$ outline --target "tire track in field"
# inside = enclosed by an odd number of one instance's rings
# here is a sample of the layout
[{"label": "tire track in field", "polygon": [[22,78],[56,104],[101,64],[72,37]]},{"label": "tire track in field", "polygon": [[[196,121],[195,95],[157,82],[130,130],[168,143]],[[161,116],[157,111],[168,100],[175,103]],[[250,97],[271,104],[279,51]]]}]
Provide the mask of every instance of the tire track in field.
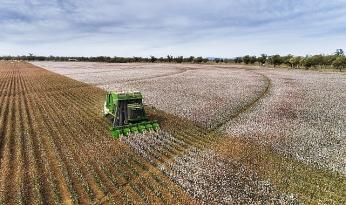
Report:
[{"label": "tire track in field", "polygon": [[[252,69],[243,69],[247,72],[248,72],[261,76],[265,82],[265,84],[263,88],[257,96],[249,102],[245,104],[241,107],[234,113],[230,112],[225,120],[217,124],[216,125],[216,126],[209,130],[210,133],[214,133],[216,132],[226,124],[230,121],[251,109],[252,107],[256,106],[257,102],[258,102],[262,99],[267,96],[272,86],[271,79],[265,75],[257,72]],[[219,67],[219,66],[215,68],[230,69],[239,69],[241,68],[233,67]]]}]

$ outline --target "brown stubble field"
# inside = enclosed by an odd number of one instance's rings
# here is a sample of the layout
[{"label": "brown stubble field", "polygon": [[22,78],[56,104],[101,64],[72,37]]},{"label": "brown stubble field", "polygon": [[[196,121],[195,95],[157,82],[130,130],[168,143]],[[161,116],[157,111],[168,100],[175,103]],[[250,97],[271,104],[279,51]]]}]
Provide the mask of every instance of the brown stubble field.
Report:
[{"label": "brown stubble field", "polygon": [[0,173],[0,204],[40,204],[44,203],[53,204],[98,203],[102,202],[107,203],[175,203],[192,204],[193,200],[156,168],[137,155],[125,145],[109,138],[108,125],[99,113],[105,93],[103,90],[93,87],[37,67],[27,63],[17,62],[0,62],[1,118],[0,158],[1,162]]}]

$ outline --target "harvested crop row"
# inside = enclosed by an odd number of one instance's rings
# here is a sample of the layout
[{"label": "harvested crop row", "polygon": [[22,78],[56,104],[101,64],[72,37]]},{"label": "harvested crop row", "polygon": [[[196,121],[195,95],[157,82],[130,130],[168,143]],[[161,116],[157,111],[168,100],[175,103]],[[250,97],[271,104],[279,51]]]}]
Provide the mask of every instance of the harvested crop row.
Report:
[{"label": "harvested crop row", "polygon": [[[0,178],[1,182],[0,203],[10,204],[27,203],[99,203],[103,202],[116,203],[120,202],[139,203],[194,203],[177,186],[155,168],[136,155],[126,146],[110,138],[106,123],[99,112],[103,99],[104,91],[47,71],[29,64],[19,63],[1,62],[0,67],[0,76],[4,76],[6,83],[0,84],[3,88],[1,98],[4,104],[1,108],[1,173]],[[161,196],[165,196],[164,200]]]}]

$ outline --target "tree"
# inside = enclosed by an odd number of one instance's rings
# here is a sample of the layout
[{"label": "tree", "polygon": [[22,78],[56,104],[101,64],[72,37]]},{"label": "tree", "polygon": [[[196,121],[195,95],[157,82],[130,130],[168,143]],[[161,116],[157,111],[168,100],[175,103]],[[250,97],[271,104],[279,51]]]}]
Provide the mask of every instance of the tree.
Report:
[{"label": "tree", "polygon": [[242,58],[244,59],[242,59],[245,64],[249,64],[251,61],[251,57],[248,55],[247,55]]},{"label": "tree", "polygon": [[169,55],[167,55],[167,60],[168,62],[172,62],[173,60],[173,56]]},{"label": "tree", "polygon": [[337,49],[335,53],[336,56],[345,56],[344,53],[343,49]]},{"label": "tree", "polygon": [[135,57],[134,55],[133,60],[135,62],[140,62],[141,61],[141,57]]},{"label": "tree", "polygon": [[150,62],[155,63],[153,62],[157,61],[157,58],[154,56],[150,56]]},{"label": "tree", "polygon": [[300,60],[301,62],[302,57],[298,56],[296,57],[292,57],[289,61],[289,62],[293,69],[294,68],[299,68]]},{"label": "tree", "polygon": [[324,57],[324,61],[325,65],[332,66],[332,64],[337,57],[336,55],[328,55]]},{"label": "tree", "polygon": [[290,59],[293,58],[293,55],[290,54],[286,56],[282,56],[281,58],[281,62],[284,64],[288,65],[292,68],[293,67],[291,63],[290,64]]},{"label": "tree", "polygon": [[29,53],[29,55],[27,59],[30,61],[33,60],[35,60],[35,57],[33,53]]},{"label": "tree", "polygon": [[255,56],[251,56],[250,59],[250,63],[253,64],[257,61],[257,57]]},{"label": "tree", "polygon": [[203,58],[201,56],[194,59],[195,64],[196,63],[202,63],[203,62]]},{"label": "tree", "polygon": [[322,55],[315,55],[311,57],[311,62],[313,67],[316,67],[317,65],[321,67],[324,63],[324,60]]},{"label": "tree", "polygon": [[307,56],[301,60],[300,64],[306,68],[307,69],[311,68],[313,64],[312,59],[312,57],[311,56]]},{"label": "tree", "polygon": [[344,56],[338,56],[333,62],[332,64],[334,68],[335,67],[337,69],[341,70],[340,71],[344,68],[346,67],[346,57]]},{"label": "tree", "polygon": [[270,56],[269,61],[272,62],[270,63],[274,65],[274,68],[277,66],[282,64],[283,63],[282,59],[280,55],[272,55],[274,56]]},{"label": "tree", "polygon": [[261,56],[257,58],[258,63],[262,65],[264,65],[267,60],[267,55],[265,54],[261,54]]},{"label": "tree", "polygon": [[183,56],[178,56],[180,57],[175,58],[175,61],[178,63],[182,63],[183,61]]},{"label": "tree", "polygon": [[192,63],[193,62],[195,57],[194,56],[190,56],[187,60],[189,60],[187,61]]},{"label": "tree", "polygon": [[234,60],[235,63],[242,63],[243,61],[244,60],[240,57],[236,57]]}]

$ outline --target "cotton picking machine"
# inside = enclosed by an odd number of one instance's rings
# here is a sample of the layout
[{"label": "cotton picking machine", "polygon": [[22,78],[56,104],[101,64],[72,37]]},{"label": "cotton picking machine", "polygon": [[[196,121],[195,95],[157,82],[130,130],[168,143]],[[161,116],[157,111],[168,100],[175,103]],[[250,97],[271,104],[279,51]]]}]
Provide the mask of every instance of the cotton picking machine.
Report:
[{"label": "cotton picking machine", "polygon": [[108,92],[106,98],[104,105],[104,116],[108,118],[112,124],[111,131],[113,137],[117,139],[122,136],[127,136],[131,133],[142,133],[148,131],[159,131],[159,125],[157,121],[150,121],[144,109],[143,100],[143,95],[139,92]]}]

